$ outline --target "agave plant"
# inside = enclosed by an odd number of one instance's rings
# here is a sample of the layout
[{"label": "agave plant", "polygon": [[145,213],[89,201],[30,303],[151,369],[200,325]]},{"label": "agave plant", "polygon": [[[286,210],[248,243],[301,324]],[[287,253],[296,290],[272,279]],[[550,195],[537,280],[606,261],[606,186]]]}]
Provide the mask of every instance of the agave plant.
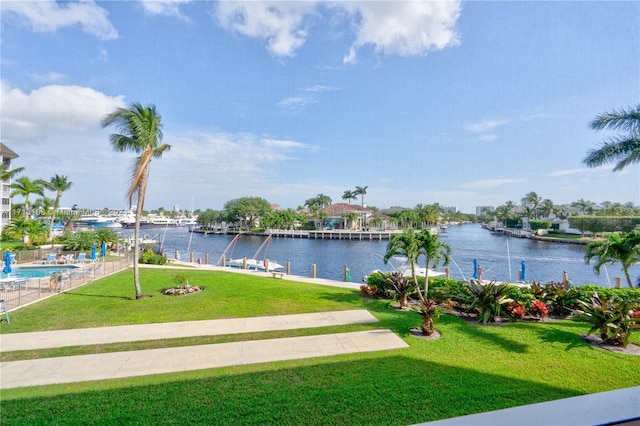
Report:
[{"label": "agave plant", "polygon": [[472,280],[467,284],[472,294],[472,302],[470,308],[478,312],[478,322],[485,324],[491,322],[495,322],[497,318],[501,317],[507,304],[514,301],[506,295],[509,289],[509,285],[504,283],[497,283],[493,281],[489,283],[484,284],[479,281]]},{"label": "agave plant", "polygon": [[590,303],[580,300],[577,303],[581,305],[581,309],[575,309],[573,319],[580,322],[590,323],[591,327],[587,334],[599,333],[603,343],[618,346],[626,347],[629,342],[632,330],[640,329],[640,318],[635,314],[640,308],[637,303],[633,303],[629,300],[623,300],[613,297],[608,300],[602,300],[596,291],[590,298]]},{"label": "agave plant", "polygon": [[415,285],[409,277],[405,277],[402,272],[394,272],[386,278],[385,282],[393,288],[394,297],[399,303],[401,308],[405,308],[409,307],[408,298],[411,293],[415,290]]}]

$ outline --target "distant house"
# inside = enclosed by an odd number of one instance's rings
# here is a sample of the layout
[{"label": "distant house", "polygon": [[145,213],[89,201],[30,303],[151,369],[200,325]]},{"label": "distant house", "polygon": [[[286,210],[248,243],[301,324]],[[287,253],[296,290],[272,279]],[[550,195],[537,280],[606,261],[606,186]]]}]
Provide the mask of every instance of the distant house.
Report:
[{"label": "distant house", "polygon": [[324,222],[324,227],[332,229],[345,229],[345,215],[352,213],[355,213],[356,217],[356,229],[362,229],[366,228],[369,217],[371,217],[374,212],[369,208],[343,203],[335,203],[323,209],[327,216]]},{"label": "distant house", "polygon": [[[0,190],[1,198],[0,211],[1,215],[0,222],[0,233],[4,228],[11,220],[11,199],[10,195],[11,191],[10,187],[11,183],[11,179],[7,179],[0,182]],[[11,164],[12,160],[19,157],[16,153],[2,143],[0,143],[0,162],[3,166],[3,170],[8,171],[12,170]]]}]

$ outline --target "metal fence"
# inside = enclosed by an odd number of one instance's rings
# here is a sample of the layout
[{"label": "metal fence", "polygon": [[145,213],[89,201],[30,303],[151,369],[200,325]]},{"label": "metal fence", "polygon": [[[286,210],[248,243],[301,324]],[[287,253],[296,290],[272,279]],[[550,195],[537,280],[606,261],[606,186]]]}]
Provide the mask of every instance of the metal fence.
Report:
[{"label": "metal fence", "polygon": [[44,298],[75,288],[97,279],[120,271],[132,265],[132,260],[130,256],[124,256],[105,260],[98,260],[94,262],[72,264],[76,267],[60,273],[40,278],[23,278],[18,276],[3,280],[0,284],[0,300],[4,300],[6,308],[9,311]]}]

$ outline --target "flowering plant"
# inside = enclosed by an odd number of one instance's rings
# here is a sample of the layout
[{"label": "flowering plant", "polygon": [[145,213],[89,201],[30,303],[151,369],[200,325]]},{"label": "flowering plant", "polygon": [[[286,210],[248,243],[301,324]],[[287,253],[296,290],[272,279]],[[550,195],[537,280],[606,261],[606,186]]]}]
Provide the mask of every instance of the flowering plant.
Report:
[{"label": "flowering plant", "polygon": [[548,316],[549,312],[547,305],[543,302],[539,300],[534,300],[531,305],[531,313],[536,316],[543,318],[547,316]]},{"label": "flowering plant", "polygon": [[507,305],[506,310],[509,315],[514,319],[523,319],[526,313],[526,309],[523,302],[512,302]]}]

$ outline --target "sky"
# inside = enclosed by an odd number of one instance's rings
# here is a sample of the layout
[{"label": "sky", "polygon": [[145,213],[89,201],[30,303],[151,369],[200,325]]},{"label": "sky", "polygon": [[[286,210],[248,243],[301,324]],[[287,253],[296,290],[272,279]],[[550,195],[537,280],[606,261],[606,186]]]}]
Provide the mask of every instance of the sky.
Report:
[{"label": "sky", "polygon": [[222,209],[227,201],[243,197],[261,197],[284,208],[295,208],[321,192],[340,202],[345,191],[367,186],[364,204],[381,208],[437,203],[471,214],[480,206],[518,202],[531,191],[560,205],[581,199],[640,204],[640,165],[613,172],[612,167],[588,168],[581,163],[586,153],[617,133],[591,130],[589,123],[599,114],[640,104],[640,2],[630,1],[291,1],[287,2],[253,1],[1,1],[0,66],[1,75],[0,140],[20,156],[14,162],[30,179],[49,179],[56,174],[67,176],[74,186],[62,196],[61,205],[88,208],[128,208],[127,186],[135,153],[113,151],[108,136],[117,130],[99,125],[105,115],[135,102],[155,106],[163,120],[163,142],[172,146],[161,158],[152,160],[145,209]]}]

